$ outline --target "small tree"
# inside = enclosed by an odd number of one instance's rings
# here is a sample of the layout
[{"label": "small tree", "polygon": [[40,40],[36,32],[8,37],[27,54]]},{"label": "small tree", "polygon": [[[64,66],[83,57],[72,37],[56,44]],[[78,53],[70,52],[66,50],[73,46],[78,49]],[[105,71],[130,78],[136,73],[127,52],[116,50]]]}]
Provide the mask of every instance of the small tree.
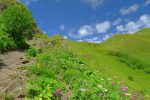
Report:
[{"label": "small tree", "polygon": [[33,20],[31,12],[22,4],[20,2],[19,4],[15,4],[11,6],[5,10],[3,11],[2,18],[2,23],[6,28],[3,30],[13,38],[15,42],[18,47],[24,47],[25,42],[24,38],[25,40],[25,35],[28,33],[24,34],[25,32],[33,30],[33,24],[34,20]]}]

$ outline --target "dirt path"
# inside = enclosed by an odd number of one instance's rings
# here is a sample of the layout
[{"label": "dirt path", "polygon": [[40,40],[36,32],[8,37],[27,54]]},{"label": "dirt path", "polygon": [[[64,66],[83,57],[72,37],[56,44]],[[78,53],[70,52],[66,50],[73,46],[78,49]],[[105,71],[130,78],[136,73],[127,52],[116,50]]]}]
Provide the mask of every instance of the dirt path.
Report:
[{"label": "dirt path", "polygon": [[19,67],[24,66],[25,66],[31,63],[32,62],[28,62],[30,61],[26,59],[24,52],[18,51],[12,51],[4,54],[0,54],[0,100],[5,100],[5,98],[10,96],[15,97],[15,100],[21,100],[19,99],[18,99],[21,93],[21,91],[24,85],[24,81],[25,81],[27,77],[26,76],[26,70],[20,70]]}]

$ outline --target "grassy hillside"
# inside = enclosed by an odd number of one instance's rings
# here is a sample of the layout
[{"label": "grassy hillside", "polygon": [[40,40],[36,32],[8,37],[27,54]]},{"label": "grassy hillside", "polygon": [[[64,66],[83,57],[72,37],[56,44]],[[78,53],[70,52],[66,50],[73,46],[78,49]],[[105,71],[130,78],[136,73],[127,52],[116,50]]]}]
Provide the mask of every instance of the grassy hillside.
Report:
[{"label": "grassy hillside", "polygon": [[[35,47],[37,47],[41,49],[45,48],[47,49],[43,51],[46,52],[53,50],[52,51],[57,49],[62,51],[64,50],[68,50],[72,52],[73,53],[78,54],[75,56],[82,57],[83,57],[83,60],[93,72],[97,72],[97,71],[102,75],[106,77],[111,77],[111,80],[118,82],[124,82],[129,88],[130,92],[141,91],[139,92],[143,93],[146,98],[149,98],[150,92],[150,59],[149,61],[150,55],[150,42],[149,37],[150,39],[150,33],[149,35],[150,28],[146,28],[134,34],[119,34],[115,35],[106,41],[102,43],[98,44],[83,42],[77,42],[63,39],[60,35],[56,35],[52,37],[47,37],[44,35],[42,36],[37,34],[35,37],[36,37],[36,39],[32,41]],[[41,45],[39,45],[35,44],[37,43]]]},{"label": "grassy hillside", "polygon": [[[66,42],[69,48],[73,50],[79,54],[80,55],[84,55],[88,64],[92,66],[93,69],[101,71],[104,75],[108,75],[117,80],[118,81],[124,81],[131,89],[132,90],[138,90],[145,93],[146,94],[150,94],[150,74],[145,72],[144,72],[142,68],[137,68],[135,67],[141,66],[143,67],[144,66],[148,69],[146,69],[149,73],[150,63],[150,39],[149,41],[150,35],[150,28],[146,28],[134,34],[118,34],[100,44],[95,44],[82,42],[78,42],[68,41]],[[127,55],[125,56],[119,56],[121,55]]]},{"label": "grassy hillside", "polygon": [[108,50],[120,51],[128,53],[132,55],[133,56],[137,57],[147,63],[150,63],[149,58],[150,60],[150,38],[149,40],[150,36],[150,28],[146,28],[136,33],[131,35],[129,34],[119,34],[114,36],[110,39],[101,44],[102,47]]},{"label": "grassy hillside", "polygon": [[[115,35],[106,41],[100,44],[89,43],[85,42],[77,42],[65,39],[59,35],[49,37],[43,34],[36,34],[41,32],[37,27],[32,16],[30,12],[23,4],[19,3],[13,3],[17,1],[11,0],[8,2],[5,0],[0,0],[1,5],[2,7],[1,11],[3,11],[0,16],[0,51],[3,52],[10,50],[24,47],[24,45],[29,44],[26,51],[26,55],[33,63],[29,66],[25,66],[20,69],[25,71],[28,78],[25,84],[26,85],[22,92],[24,93],[22,98],[38,100],[64,100],[68,99],[77,100],[118,100],[143,99],[144,97],[149,100],[150,96],[150,32],[150,28],[146,28],[134,34],[119,34]],[[13,25],[9,22],[13,21],[15,23]],[[28,38],[32,39],[31,41]],[[4,11],[3,6],[5,9]],[[31,38],[33,36],[33,39]]]}]

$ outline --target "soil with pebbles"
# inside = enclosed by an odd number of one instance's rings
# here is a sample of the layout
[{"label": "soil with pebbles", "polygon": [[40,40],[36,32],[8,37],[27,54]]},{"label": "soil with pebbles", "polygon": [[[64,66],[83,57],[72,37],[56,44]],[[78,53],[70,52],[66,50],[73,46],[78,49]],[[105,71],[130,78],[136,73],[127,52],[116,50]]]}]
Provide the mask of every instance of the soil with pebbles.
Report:
[{"label": "soil with pebbles", "polygon": [[27,70],[21,70],[21,67],[26,66],[32,63],[32,62],[28,60],[25,56],[25,53],[22,51],[10,51],[12,52],[3,53],[5,54],[0,54],[0,100],[5,100],[7,98],[13,98],[15,100],[22,100],[25,95],[22,92],[22,91],[24,87],[24,82],[26,81],[27,77]]}]

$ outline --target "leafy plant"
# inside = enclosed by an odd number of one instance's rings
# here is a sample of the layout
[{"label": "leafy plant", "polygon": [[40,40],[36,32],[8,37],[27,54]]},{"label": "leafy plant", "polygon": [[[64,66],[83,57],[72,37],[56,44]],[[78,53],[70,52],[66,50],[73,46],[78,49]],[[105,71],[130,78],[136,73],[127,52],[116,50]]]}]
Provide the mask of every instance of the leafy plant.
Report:
[{"label": "leafy plant", "polygon": [[9,49],[12,49],[16,47],[14,40],[5,32],[1,29],[5,27],[1,24],[0,27],[1,25],[0,30],[0,52],[3,52]]},{"label": "leafy plant", "polygon": [[32,16],[30,12],[23,4],[19,3],[20,4],[15,4],[9,7],[5,10],[3,12],[1,16],[1,20],[2,26],[3,24],[5,28],[3,29],[2,30],[12,38],[17,46],[22,48],[27,47],[26,43],[25,42],[25,37],[30,34],[24,34],[25,32],[29,30],[33,30],[33,20]]},{"label": "leafy plant", "polygon": [[29,58],[32,57],[36,57],[39,52],[39,50],[35,48],[31,47],[29,47],[29,48],[26,52],[26,53]]},{"label": "leafy plant", "polygon": [[[34,99],[37,100],[41,99],[42,100],[51,100],[53,97],[54,99],[54,94],[56,90],[61,88],[62,86],[63,88],[63,85],[57,81],[49,78],[41,77],[37,77],[36,80],[31,80],[29,81],[27,87],[28,85],[27,89],[28,87],[27,91],[28,90],[29,97]],[[57,97],[57,96],[55,97],[56,99]]]}]

